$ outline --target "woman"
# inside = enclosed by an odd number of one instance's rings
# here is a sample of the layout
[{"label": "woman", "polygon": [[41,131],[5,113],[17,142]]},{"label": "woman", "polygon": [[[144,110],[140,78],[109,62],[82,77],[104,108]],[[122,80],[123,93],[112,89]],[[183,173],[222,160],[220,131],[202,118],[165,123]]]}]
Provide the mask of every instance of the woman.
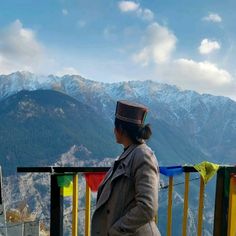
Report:
[{"label": "woman", "polygon": [[155,216],[157,212],[158,202],[158,195],[159,175],[157,161],[155,156],[151,149],[145,144],[144,140],[148,140],[151,135],[151,130],[149,125],[144,125],[144,121],[147,113],[147,108],[142,105],[125,101],[118,101],[116,106],[114,135],[115,133],[116,142],[123,145],[124,151],[114,163],[101,184],[98,191],[96,208],[92,220],[91,236],[99,235],[104,236],[118,236],[122,235],[127,236],[159,236],[160,234],[155,223]]}]

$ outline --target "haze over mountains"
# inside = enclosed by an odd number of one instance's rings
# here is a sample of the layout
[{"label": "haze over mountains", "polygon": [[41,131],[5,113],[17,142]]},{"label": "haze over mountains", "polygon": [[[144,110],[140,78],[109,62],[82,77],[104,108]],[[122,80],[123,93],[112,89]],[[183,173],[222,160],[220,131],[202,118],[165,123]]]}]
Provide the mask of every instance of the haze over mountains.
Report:
[{"label": "haze over mountains", "polygon": [[206,94],[201,95],[193,91],[182,90],[176,87],[151,81],[133,81],[108,84],[87,80],[79,76],[68,76],[59,77],[51,75],[47,77],[38,76],[27,72],[17,72],[12,74],[0,76],[0,142],[1,165],[6,166],[7,172],[13,173],[17,165],[25,166],[32,165],[53,164],[61,154],[65,152],[73,145],[83,145],[90,153],[89,158],[102,159],[106,157],[116,157],[121,150],[115,143],[113,136],[113,125],[115,105],[118,99],[126,99],[142,103],[148,106],[150,110],[147,121],[151,123],[153,130],[153,134],[150,145],[156,153],[161,165],[185,164],[183,163],[193,164],[205,160],[222,163],[235,163],[236,147],[236,102],[226,97],[218,97]]}]

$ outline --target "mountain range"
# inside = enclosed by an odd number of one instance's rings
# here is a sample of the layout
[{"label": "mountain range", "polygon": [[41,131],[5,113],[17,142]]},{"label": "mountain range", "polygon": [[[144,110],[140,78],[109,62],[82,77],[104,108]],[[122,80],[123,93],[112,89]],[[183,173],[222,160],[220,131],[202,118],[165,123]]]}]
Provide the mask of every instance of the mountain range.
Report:
[{"label": "mountain range", "polygon": [[206,94],[199,94],[193,91],[183,90],[177,87],[150,81],[134,81],[114,83],[105,83],[88,80],[76,75],[59,77],[53,75],[41,76],[26,72],[17,72],[12,74],[0,76],[0,144],[1,164],[8,163],[16,163],[12,167],[18,165],[39,165],[53,163],[59,156],[73,145],[84,145],[92,154],[90,158],[102,159],[106,157],[116,157],[121,149],[115,143],[113,135],[113,126],[115,105],[117,100],[124,99],[142,103],[149,107],[150,111],[146,121],[152,124],[153,134],[149,144],[155,152],[161,165],[192,164],[205,160],[221,163],[235,163],[236,149],[236,102],[228,98]]},{"label": "mountain range", "polygon": [[[177,87],[152,81],[134,81],[114,83],[103,83],[85,79],[77,75],[67,75],[60,77],[52,75],[46,76],[41,76],[26,72],[17,72],[9,75],[0,75],[0,162],[4,175],[9,176],[4,179],[6,205],[9,209],[13,202],[20,200],[27,200],[36,216],[48,216],[49,200],[49,178],[41,174],[35,176],[31,174],[22,175],[16,178],[16,166],[25,166],[60,165],[85,166],[102,165],[110,166],[115,157],[122,152],[122,147],[116,144],[113,135],[114,112],[117,100],[124,99],[139,102],[149,107],[149,112],[147,120],[151,125],[153,132],[149,144],[155,152],[160,165],[194,164],[206,160],[222,164],[235,164],[236,148],[236,102],[226,97],[214,96],[181,89]],[[213,218],[214,190],[212,182],[207,185],[205,197],[205,208],[204,235],[211,235]],[[191,182],[191,190],[188,235],[196,235],[196,226],[198,182]],[[174,197],[175,207],[173,211],[173,222],[175,228],[181,223],[180,215],[182,211],[183,197],[182,199],[183,186],[175,187]],[[166,215],[166,192],[160,190],[159,211],[161,216]],[[165,218],[160,218],[160,231],[165,232]],[[167,181],[162,176],[162,182]],[[174,235],[181,235],[177,231]]]}]

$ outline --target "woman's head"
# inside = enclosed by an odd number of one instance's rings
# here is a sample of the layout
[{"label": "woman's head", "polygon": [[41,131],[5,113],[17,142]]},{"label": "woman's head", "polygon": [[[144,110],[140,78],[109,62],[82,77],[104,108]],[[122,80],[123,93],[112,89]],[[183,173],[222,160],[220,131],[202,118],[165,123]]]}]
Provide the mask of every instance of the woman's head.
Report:
[{"label": "woman's head", "polygon": [[122,143],[122,138],[126,137],[130,139],[132,143],[138,143],[136,144],[142,143],[144,139],[145,140],[149,139],[152,133],[151,129],[149,124],[145,125],[144,123],[148,109],[144,106],[140,104],[128,102],[129,101],[118,101],[117,104],[116,108],[115,121],[115,130],[116,138],[118,143]]},{"label": "woman's head", "polygon": [[[152,133],[151,129],[149,124],[143,125],[142,123],[141,125],[135,124],[128,122],[123,121],[116,118],[115,119],[115,130],[129,138],[132,142],[132,143],[139,144],[143,142],[143,140],[148,140],[150,137]],[[118,140],[117,140],[118,142],[120,141]]]}]

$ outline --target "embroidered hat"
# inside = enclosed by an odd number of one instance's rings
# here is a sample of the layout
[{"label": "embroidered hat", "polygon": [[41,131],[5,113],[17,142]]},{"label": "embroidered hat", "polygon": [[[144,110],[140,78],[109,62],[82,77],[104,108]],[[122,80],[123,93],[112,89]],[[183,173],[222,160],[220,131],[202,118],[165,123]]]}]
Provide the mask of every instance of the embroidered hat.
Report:
[{"label": "embroidered hat", "polygon": [[148,108],[140,104],[127,101],[123,100],[119,101],[117,101],[115,117],[120,120],[136,124],[143,124],[146,117],[147,111],[148,113]]}]

